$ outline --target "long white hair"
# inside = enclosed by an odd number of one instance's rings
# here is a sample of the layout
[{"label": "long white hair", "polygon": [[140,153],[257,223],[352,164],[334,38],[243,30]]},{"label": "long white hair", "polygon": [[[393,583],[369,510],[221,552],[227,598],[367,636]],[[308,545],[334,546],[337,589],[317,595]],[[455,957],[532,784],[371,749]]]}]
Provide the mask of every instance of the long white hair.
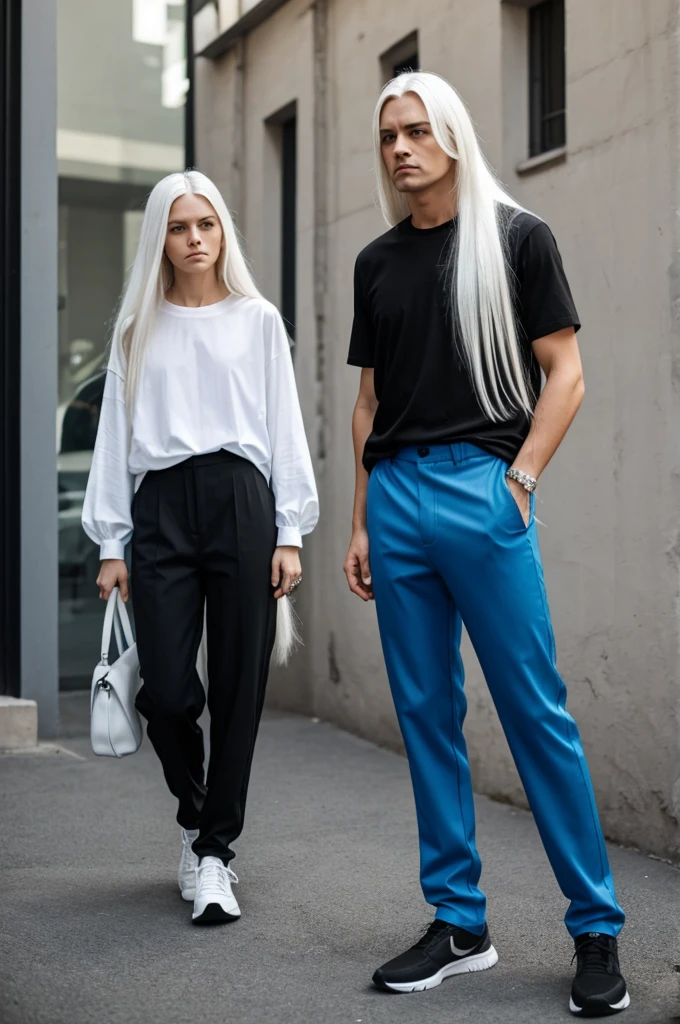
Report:
[{"label": "long white hair", "polygon": [[173,268],[164,251],[170,210],[176,199],[186,194],[202,195],[211,203],[221,224],[223,235],[223,247],[215,268],[217,275],[232,293],[253,298],[261,296],[248,268],[231,215],[217,187],[206,175],[194,170],[183,172],[170,174],[156,184],[147,200],[136,256],[122,297],[113,331],[112,346],[117,351],[123,350],[127,362],[126,379],[126,402],[130,416],[133,412],[142,366],[158,308],[173,279]]},{"label": "long white hair", "polygon": [[497,421],[506,419],[520,410],[530,416],[533,408],[531,387],[518,342],[513,305],[508,277],[507,242],[508,215],[519,209],[519,205],[501,186],[486,161],[479,144],[470,115],[457,92],[445,79],[432,73],[414,72],[400,75],[385,86],[379,98],[374,115],[374,132],[379,201],[383,215],[390,227],[403,220],[410,214],[407,196],[396,189],[382,159],[379,119],[386,102],[410,92],[419,96],[425,106],[435,139],[444,152],[456,161],[457,176],[458,232],[448,257],[447,282],[452,323],[458,327],[457,337],[481,407],[488,418]]},{"label": "long white hair", "polygon": [[[221,224],[223,235],[223,247],[215,268],[217,275],[233,294],[254,298],[261,297],[248,268],[231,215],[217,187],[206,175],[194,170],[166,175],[151,191],[146,205],[137,252],[120,304],[112,336],[112,347],[123,355],[126,362],[125,391],[128,414],[132,415],[145,354],[149,342],[158,308],[173,279],[173,268],[164,251],[170,210],[174,201],[182,195],[190,193],[204,196],[212,205]],[[278,665],[285,665],[293,651],[301,641],[298,629],[298,620],[289,598],[283,597],[278,600],[273,662]],[[197,668],[205,686],[207,682],[207,653],[205,623],[197,660]]]}]

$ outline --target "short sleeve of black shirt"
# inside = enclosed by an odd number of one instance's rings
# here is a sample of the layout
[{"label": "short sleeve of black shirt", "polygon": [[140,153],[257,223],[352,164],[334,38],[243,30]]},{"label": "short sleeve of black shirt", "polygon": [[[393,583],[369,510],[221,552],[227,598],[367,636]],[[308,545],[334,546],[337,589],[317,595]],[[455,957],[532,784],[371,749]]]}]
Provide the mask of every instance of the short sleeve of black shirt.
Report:
[{"label": "short sleeve of black shirt", "polygon": [[580,323],[555,238],[547,224],[530,215],[522,213],[517,218],[510,231],[510,244],[514,251],[514,267],[516,286],[515,307],[523,342],[530,344],[538,339],[569,327],[580,329]]},{"label": "short sleeve of black shirt", "polygon": [[348,364],[365,368],[373,368],[375,364],[375,333],[372,327],[370,313],[364,287],[364,277],[360,266],[361,256],[355,261],[354,278],[354,316],[350,340]]}]

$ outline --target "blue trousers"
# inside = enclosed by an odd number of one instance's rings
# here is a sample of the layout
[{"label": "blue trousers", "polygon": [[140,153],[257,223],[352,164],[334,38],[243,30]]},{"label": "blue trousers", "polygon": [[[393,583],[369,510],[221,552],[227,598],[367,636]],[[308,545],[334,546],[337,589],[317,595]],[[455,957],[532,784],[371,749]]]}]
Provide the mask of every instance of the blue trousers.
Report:
[{"label": "blue trousers", "polygon": [[478,886],[482,865],[476,848],[473,795],[463,727],[466,710],[463,667],[459,649],[463,622],[482,668],[548,856],[561,889],[570,902],[565,922],[572,937],[591,930],[616,936],[625,918],[617,902],[589,774],[576,724],[565,708],[566,690],[558,671],[532,505],[528,529],[505,479],[506,463],[473,445],[462,443],[424,448],[407,448],[375,465],[369,477],[367,511],[371,573],[385,662],[412,775],[418,823],[423,894],[438,918],[480,935],[486,920],[486,898]]}]

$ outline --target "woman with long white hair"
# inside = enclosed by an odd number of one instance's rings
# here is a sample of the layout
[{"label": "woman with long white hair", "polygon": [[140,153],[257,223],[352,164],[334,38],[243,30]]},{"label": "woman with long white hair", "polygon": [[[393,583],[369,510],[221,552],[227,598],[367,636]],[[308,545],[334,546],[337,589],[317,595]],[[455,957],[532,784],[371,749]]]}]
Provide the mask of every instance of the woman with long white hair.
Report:
[{"label": "woman with long white hair", "polygon": [[576,332],[580,325],[555,240],[544,221],[522,209],[500,186],[483,157],[472,123],[460,97],[444,79],[432,74],[406,73],[387,84],[376,106],[374,129],[379,200],[389,230],[361,251],[355,267],[355,312],[348,362],[363,368],[353,424],[357,471],[353,529],[345,569],[350,589],[364,600],[375,598],[384,656],[412,773],[419,829],[422,891],[437,915],[421,941],[375,971],[374,984],[397,993],[431,988],[450,975],[492,967],[498,958],[489,935],[475,839],[473,794],[463,729],[466,705],[459,645],[464,624],[478,656],[556,877],[570,904],[565,918],[578,962],[570,1003],[572,1011],[592,1018],[624,1009],[630,1001],[618,962],[616,937],[625,919],[616,897],[583,750],[575,722],[565,709],[566,690],[558,671],[534,520],[533,494],[538,478],[556,451],[580,405],[584,389]]},{"label": "woman with long white hair", "polygon": [[[83,510],[83,529],[99,544],[102,561],[97,583],[104,600],[117,585],[125,601],[129,597],[124,547],[132,539],[131,589],[142,685],[136,700],[170,789],[178,801],[177,820],[182,830],[179,882],[182,898],[194,901],[193,919],[196,924],[237,919],[241,912],[232,890],[231,844],[242,831],[251,763],[272,652],[279,663],[285,661],[296,638],[288,595],[302,581],[299,548],[318,520],[317,492],[297,394],[287,333],[276,309],[260,295],[246,265],[229,211],[214,183],[197,171],[166,176],[149,194],[137,253],[115,324],[98,432]],[[208,706],[210,714],[210,756],[206,778],[202,729],[197,725],[206,700],[196,665],[205,622],[207,644]]]}]

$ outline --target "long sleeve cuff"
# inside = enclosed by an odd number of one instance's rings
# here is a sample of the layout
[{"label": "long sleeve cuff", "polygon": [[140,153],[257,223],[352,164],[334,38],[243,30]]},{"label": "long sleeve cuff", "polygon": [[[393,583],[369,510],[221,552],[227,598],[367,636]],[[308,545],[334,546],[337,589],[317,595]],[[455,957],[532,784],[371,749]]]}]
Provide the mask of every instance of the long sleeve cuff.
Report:
[{"label": "long sleeve cuff", "polygon": [[279,527],[277,543],[278,546],[294,546],[302,549],[302,536],[300,530],[294,527]]},{"label": "long sleeve cuff", "polygon": [[117,540],[111,539],[101,542],[100,547],[100,559],[124,559],[125,547],[123,543]]}]

